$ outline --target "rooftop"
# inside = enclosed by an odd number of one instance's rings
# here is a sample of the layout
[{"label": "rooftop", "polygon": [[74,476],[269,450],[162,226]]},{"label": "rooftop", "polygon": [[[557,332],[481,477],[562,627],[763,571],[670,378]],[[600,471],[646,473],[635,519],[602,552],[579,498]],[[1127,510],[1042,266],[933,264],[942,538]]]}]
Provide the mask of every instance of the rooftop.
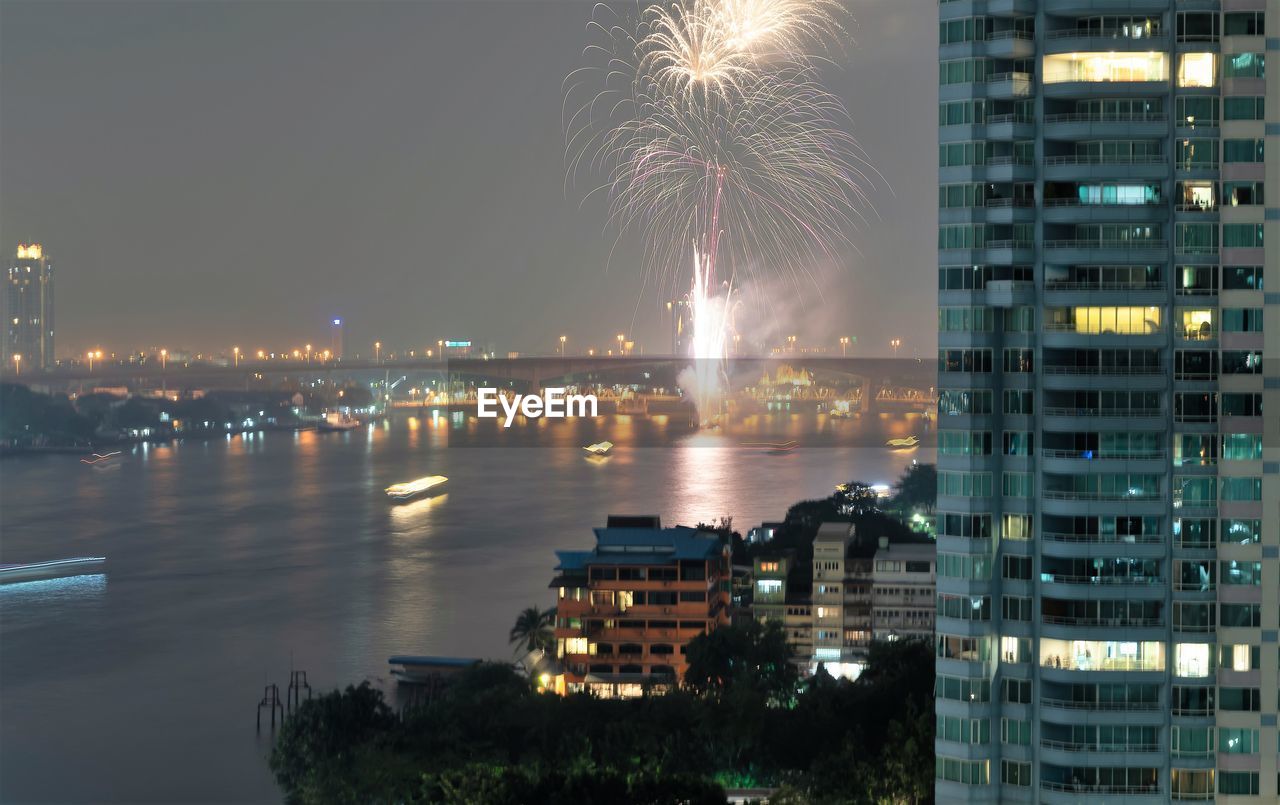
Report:
[{"label": "rooftop", "polygon": [[703,561],[717,557],[725,547],[716,535],[685,526],[665,528],[607,527],[594,529],[597,546],[591,551],[556,551],[559,562],[555,570],[564,571],[583,569],[590,565],[658,565],[682,560]]}]

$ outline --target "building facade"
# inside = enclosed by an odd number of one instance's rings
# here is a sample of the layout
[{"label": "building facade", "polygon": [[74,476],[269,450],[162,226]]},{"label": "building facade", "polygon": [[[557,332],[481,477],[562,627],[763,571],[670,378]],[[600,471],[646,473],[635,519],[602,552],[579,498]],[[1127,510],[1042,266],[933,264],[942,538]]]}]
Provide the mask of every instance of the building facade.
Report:
[{"label": "building facade", "polygon": [[687,666],[684,650],[691,639],[729,622],[731,586],[730,549],[717,536],[686,527],[662,528],[656,518],[611,518],[611,526],[595,529],[596,547],[587,551],[558,551],[557,575],[550,585],[558,590],[555,628],[556,652],[564,673],[555,686],[563,693],[589,691],[605,697],[639,696],[647,686],[669,686],[682,679]]},{"label": "building facade", "polygon": [[923,543],[890,544],[887,538],[881,538],[879,548],[875,553],[871,578],[871,612],[872,638],[877,641],[891,641],[903,639],[918,639],[931,642],[934,636],[936,580],[936,549],[933,544]]},{"label": "building facade", "polygon": [[4,303],[6,318],[3,358],[5,369],[11,371],[50,369],[55,364],[54,347],[54,296],[53,265],[41,244],[19,244],[8,269]]},{"label": "building facade", "polygon": [[1066,802],[1277,801],[1280,550],[1280,287],[1264,290],[1264,273],[1279,286],[1280,112],[1280,1],[1262,0],[939,0],[939,456],[937,622],[937,798],[949,802]]}]

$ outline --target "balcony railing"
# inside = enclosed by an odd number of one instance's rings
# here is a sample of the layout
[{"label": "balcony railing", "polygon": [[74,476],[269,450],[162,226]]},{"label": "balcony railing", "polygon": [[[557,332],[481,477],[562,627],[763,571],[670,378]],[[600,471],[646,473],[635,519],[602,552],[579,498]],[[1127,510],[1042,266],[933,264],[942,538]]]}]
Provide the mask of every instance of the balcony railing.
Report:
[{"label": "balcony railing", "polygon": [[1151,418],[1159,418],[1164,416],[1164,412],[1160,409],[1108,408],[1082,408],[1060,407],[1047,407],[1043,410],[1046,416],[1102,417]]},{"label": "balcony railing", "polygon": [[1000,31],[993,31],[987,37],[987,41],[996,41],[1008,39],[1033,40],[1033,34],[1027,31],[1014,29],[1009,29]]},{"label": "balcony railing", "polygon": [[1002,208],[1009,207],[1030,208],[1034,206],[1034,201],[1030,199],[997,198],[985,199],[983,206],[987,208]]},{"label": "balcony railing", "polygon": [[1161,200],[1145,200],[1139,204],[1093,201],[1084,201],[1074,195],[1066,197],[1045,199],[1042,205],[1048,208],[1061,207],[1113,207],[1117,208],[1154,207],[1164,204]]},{"label": "balcony railing", "polygon": [[1080,627],[1156,627],[1163,626],[1163,620],[1159,618],[1092,618],[1042,615],[1041,622],[1047,624]]},{"label": "balcony railing", "polygon": [[1145,452],[1134,452],[1123,454],[1103,454],[1097,451],[1066,450],[1052,449],[1042,449],[1041,452],[1044,457],[1054,458],[1084,460],[1156,460],[1165,458],[1165,452],[1160,450]]},{"label": "balcony railing", "polygon": [[1139,785],[1135,786],[1123,785],[1075,783],[1062,783],[1050,781],[1041,781],[1041,787],[1046,790],[1076,793],[1099,794],[1150,795],[1156,795],[1160,793],[1160,788],[1158,784]]},{"label": "balcony railing", "polygon": [[1159,38],[1164,38],[1165,33],[1157,28],[1149,33],[1144,31],[1142,36],[1134,36],[1129,32],[1121,28],[1084,30],[1080,29],[1065,28],[1045,31],[1046,38],[1051,40],[1065,38],[1100,39],[1124,41],[1138,43],[1144,43]]},{"label": "balcony railing", "polygon": [[1068,709],[1120,712],[1144,712],[1162,709],[1160,702],[1087,702],[1046,698],[1041,698],[1041,704],[1047,706]]},{"label": "balcony railing", "polygon": [[1158,375],[1163,374],[1164,370],[1157,366],[1122,367],[1118,366],[1085,366],[1048,364],[1042,367],[1042,371],[1046,374],[1071,375],[1120,375],[1124,376],[1137,375]]},{"label": "balcony railing", "polygon": [[1044,532],[1041,537],[1048,541],[1075,543],[1120,544],[1158,544],[1164,542],[1164,537],[1157,535],[1125,535],[1103,534],[1081,534],[1058,532]]},{"label": "balcony railing", "polygon": [[1132,752],[1152,752],[1161,751],[1161,746],[1157,743],[1125,744],[1110,744],[1091,742],[1058,741],[1047,739],[1041,739],[1040,743],[1042,747],[1072,752],[1096,752],[1109,753]]},{"label": "balcony railing", "polygon": [[1025,240],[1017,240],[1007,239],[1005,240],[988,240],[975,248],[998,249],[1030,249],[1034,247],[1033,241]]},{"label": "balcony railing", "polygon": [[1049,156],[1044,158],[1044,165],[1111,165],[1134,164],[1164,164],[1168,162],[1169,156],[1160,154],[1152,155],[1116,155],[1094,154],[1071,154],[1067,155]]},{"label": "balcony railing", "polygon": [[1046,290],[1053,291],[1085,290],[1092,291],[1142,291],[1165,290],[1167,286],[1165,282],[1157,281],[1142,283],[1095,282],[1067,281],[1054,281],[1050,280],[1045,283]]},{"label": "balcony railing", "polygon": [[1045,115],[1043,119],[1045,123],[1100,122],[1132,123],[1139,122],[1164,122],[1168,119],[1164,112],[1114,112],[1086,112],[1084,113],[1066,113]]},{"label": "balcony railing", "polygon": [[1045,249],[1167,249],[1169,241],[1162,239],[1056,239],[1044,241]]},{"label": "balcony railing", "polygon": [[992,125],[1010,123],[1017,123],[1032,124],[1035,122],[1033,117],[1016,113],[1007,113],[996,115],[988,115],[984,121],[987,125]]},{"label": "balcony railing", "polygon": [[1096,659],[1085,658],[1083,662],[1072,656],[1055,656],[1042,658],[1041,667],[1056,670],[1087,671],[1164,671],[1164,666],[1162,662],[1131,657],[1116,657]]},{"label": "balcony railing", "polygon": [[1163,584],[1165,579],[1157,577],[1087,576],[1061,574],[1042,572],[1040,580],[1060,584],[1076,585],[1129,586],[1151,586]]}]

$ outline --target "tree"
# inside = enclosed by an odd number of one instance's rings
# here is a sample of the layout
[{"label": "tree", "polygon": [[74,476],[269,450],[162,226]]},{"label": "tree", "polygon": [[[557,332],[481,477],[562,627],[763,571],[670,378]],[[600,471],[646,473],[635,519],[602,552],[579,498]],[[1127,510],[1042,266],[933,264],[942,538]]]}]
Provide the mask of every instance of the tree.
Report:
[{"label": "tree", "polygon": [[936,466],[932,464],[911,464],[904,472],[896,484],[895,503],[903,512],[918,508],[931,515],[936,508],[937,490],[937,479]]},{"label": "tree", "polygon": [[536,606],[527,608],[520,613],[509,633],[509,643],[530,652],[540,649],[547,650],[554,646],[554,633],[552,627],[555,615],[555,609],[542,610]]},{"label": "tree", "polygon": [[684,679],[685,685],[702,694],[722,695],[728,692],[748,691],[763,697],[772,704],[789,703],[794,696],[798,682],[798,671],[791,661],[792,653],[782,626],[775,621],[764,623],[753,620],[741,625],[723,626],[694,638],[687,646],[686,655],[689,664]]}]

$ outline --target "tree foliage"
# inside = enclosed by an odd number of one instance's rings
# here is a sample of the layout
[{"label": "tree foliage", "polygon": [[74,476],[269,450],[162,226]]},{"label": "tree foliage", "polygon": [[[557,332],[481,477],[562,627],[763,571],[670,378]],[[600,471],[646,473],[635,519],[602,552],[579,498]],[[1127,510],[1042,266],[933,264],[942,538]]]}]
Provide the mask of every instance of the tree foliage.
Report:
[{"label": "tree foliage", "polygon": [[[704,640],[693,657],[702,683],[668,693],[627,700],[540,694],[508,665],[483,663],[458,674],[440,697],[395,716],[378,693],[364,684],[309,701],[285,724],[270,762],[291,803],[453,802],[486,805],[557,803],[723,803],[723,787],[785,787],[778,801],[830,803],[928,802],[933,783],[932,652],[929,646],[909,640],[874,648],[866,675],[855,683],[821,674],[804,686],[768,667],[782,656],[771,630],[732,626],[719,628],[720,640]],[[725,664],[722,651],[743,651],[748,661]],[[784,704],[777,690],[795,692]]]}]

